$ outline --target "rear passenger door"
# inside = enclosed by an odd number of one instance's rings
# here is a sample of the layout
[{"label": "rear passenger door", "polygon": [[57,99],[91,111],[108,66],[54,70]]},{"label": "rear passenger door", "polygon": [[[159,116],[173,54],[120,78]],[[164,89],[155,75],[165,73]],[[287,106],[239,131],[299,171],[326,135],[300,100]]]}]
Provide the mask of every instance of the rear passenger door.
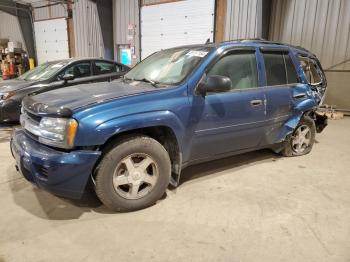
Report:
[{"label": "rear passenger door", "polygon": [[266,87],[265,87],[267,124],[266,143],[268,144],[273,141],[274,136],[270,137],[273,140],[269,141],[269,136],[273,132],[278,132],[279,128],[290,118],[293,113],[294,104],[293,101],[293,88],[300,84],[300,81],[289,53],[289,49],[261,49],[261,55],[264,62]]},{"label": "rear passenger door", "polygon": [[125,71],[122,65],[117,64],[113,62],[105,61],[99,61],[97,60],[93,62],[93,69],[94,81],[97,82],[110,81],[119,78],[126,72],[123,71]]}]

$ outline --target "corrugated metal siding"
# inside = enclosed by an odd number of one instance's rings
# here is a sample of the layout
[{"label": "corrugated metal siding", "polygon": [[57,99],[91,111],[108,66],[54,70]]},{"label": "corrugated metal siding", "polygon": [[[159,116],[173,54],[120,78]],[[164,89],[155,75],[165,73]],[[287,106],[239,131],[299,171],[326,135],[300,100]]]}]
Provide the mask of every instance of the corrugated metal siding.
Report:
[{"label": "corrugated metal siding", "polygon": [[80,57],[104,57],[104,46],[103,41],[96,3],[88,0],[78,0],[74,2],[73,9],[74,36],[75,42],[75,56]]},{"label": "corrugated metal siding", "polygon": [[272,10],[270,32],[270,38],[271,40],[284,42],[302,46],[316,54],[321,61],[322,65],[326,69],[330,68],[340,70],[350,69],[350,62],[344,62],[350,59],[350,0],[274,0],[272,3]]},{"label": "corrugated metal siding", "polygon": [[9,39],[9,41],[14,41],[22,43],[22,47],[25,51],[27,49],[26,48],[25,44],[17,17],[9,14],[2,11],[0,11],[0,38],[5,39]]},{"label": "corrugated metal siding", "polygon": [[258,27],[257,23],[258,19],[258,8],[259,0],[227,0],[226,18],[225,25],[225,40],[229,40],[247,38],[256,38],[258,35]]},{"label": "corrugated metal siding", "polygon": [[349,84],[350,78],[350,72],[341,70],[350,70],[350,0],[273,0],[272,5],[270,32],[270,39],[304,47],[314,53],[320,60],[324,69],[325,69],[328,82],[328,88],[325,103],[335,105],[339,108],[346,109],[350,109],[350,88]]},{"label": "corrugated metal siding", "polygon": [[[173,2],[177,1],[175,0],[143,0],[141,1],[142,5],[146,5],[159,4]],[[176,0],[179,1],[184,1],[182,0]]]},{"label": "corrugated metal siding", "polygon": [[[133,43],[135,45],[136,59],[133,59],[133,65],[139,60],[140,51],[139,38],[140,31],[139,26],[139,0],[114,0],[113,3],[114,32],[114,41],[115,45],[126,45],[130,44],[130,40],[128,40],[128,36],[129,32],[128,25],[131,24],[135,25],[135,29]],[[115,57],[119,57],[116,52],[118,53],[117,46],[115,46]]]},{"label": "corrugated metal siding", "polygon": [[35,21],[55,18],[62,17],[66,17],[67,15],[66,5],[61,4],[49,6],[41,8],[35,8],[41,6],[45,6],[49,4],[53,4],[55,2],[45,1],[37,1],[39,2],[34,2],[32,3],[33,11],[33,16]]}]

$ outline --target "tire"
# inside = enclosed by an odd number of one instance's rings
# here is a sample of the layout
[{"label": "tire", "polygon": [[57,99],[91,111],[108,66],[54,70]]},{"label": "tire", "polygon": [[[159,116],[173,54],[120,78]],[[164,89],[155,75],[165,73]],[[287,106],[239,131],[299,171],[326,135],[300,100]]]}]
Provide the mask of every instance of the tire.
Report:
[{"label": "tire", "polygon": [[138,210],[148,207],[152,205],[163,196],[170,181],[171,173],[171,162],[168,153],[162,145],[157,141],[149,137],[140,135],[127,138],[112,146],[104,156],[96,170],[95,187],[96,194],[105,206],[112,210],[121,212]]},{"label": "tire", "polygon": [[[285,146],[281,152],[282,155],[288,157],[295,156],[299,156],[309,154],[312,149],[315,140],[316,128],[314,120],[307,116],[304,116],[300,121],[298,125],[293,132],[294,133],[287,138]],[[302,132],[307,132],[308,127],[309,131],[306,136],[304,141],[310,140],[309,141],[309,142],[302,145],[302,149],[301,147],[298,151],[298,144],[302,144],[303,139],[298,139],[298,131],[300,135],[302,130]]]}]

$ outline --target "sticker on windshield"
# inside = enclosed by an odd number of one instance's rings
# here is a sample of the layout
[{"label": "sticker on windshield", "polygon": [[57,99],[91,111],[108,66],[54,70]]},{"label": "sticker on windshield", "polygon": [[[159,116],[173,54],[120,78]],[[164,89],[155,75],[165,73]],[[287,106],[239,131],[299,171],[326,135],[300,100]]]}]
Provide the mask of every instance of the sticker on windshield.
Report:
[{"label": "sticker on windshield", "polygon": [[56,65],[52,65],[51,68],[60,68],[64,65],[60,64],[54,64]]},{"label": "sticker on windshield", "polygon": [[189,51],[186,55],[193,56],[202,57],[207,56],[205,55],[209,52],[204,51],[200,51],[192,50],[193,51]]}]

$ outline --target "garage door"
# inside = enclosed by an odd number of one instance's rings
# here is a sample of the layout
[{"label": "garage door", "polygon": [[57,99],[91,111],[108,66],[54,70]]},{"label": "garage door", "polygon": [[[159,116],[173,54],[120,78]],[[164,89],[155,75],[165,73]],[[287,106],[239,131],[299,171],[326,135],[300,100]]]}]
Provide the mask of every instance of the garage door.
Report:
[{"label": "garage door", "polygon": [[69,58],[69,47],[68,43],[67,22],[65,18],[59,18],[61,19],[56,19],[41,21],[34,22],[35,37],[38,63],[39,64],[50,61]]},{"label": "garage door", "polygon": [[153,53],[162,49],[168,48],[181,45],[205,43],[208,38],[213,42],[214,19],[215,0],[186,0],[162,4],[143,6],[141,9],[141,55],[142,59]]}]

